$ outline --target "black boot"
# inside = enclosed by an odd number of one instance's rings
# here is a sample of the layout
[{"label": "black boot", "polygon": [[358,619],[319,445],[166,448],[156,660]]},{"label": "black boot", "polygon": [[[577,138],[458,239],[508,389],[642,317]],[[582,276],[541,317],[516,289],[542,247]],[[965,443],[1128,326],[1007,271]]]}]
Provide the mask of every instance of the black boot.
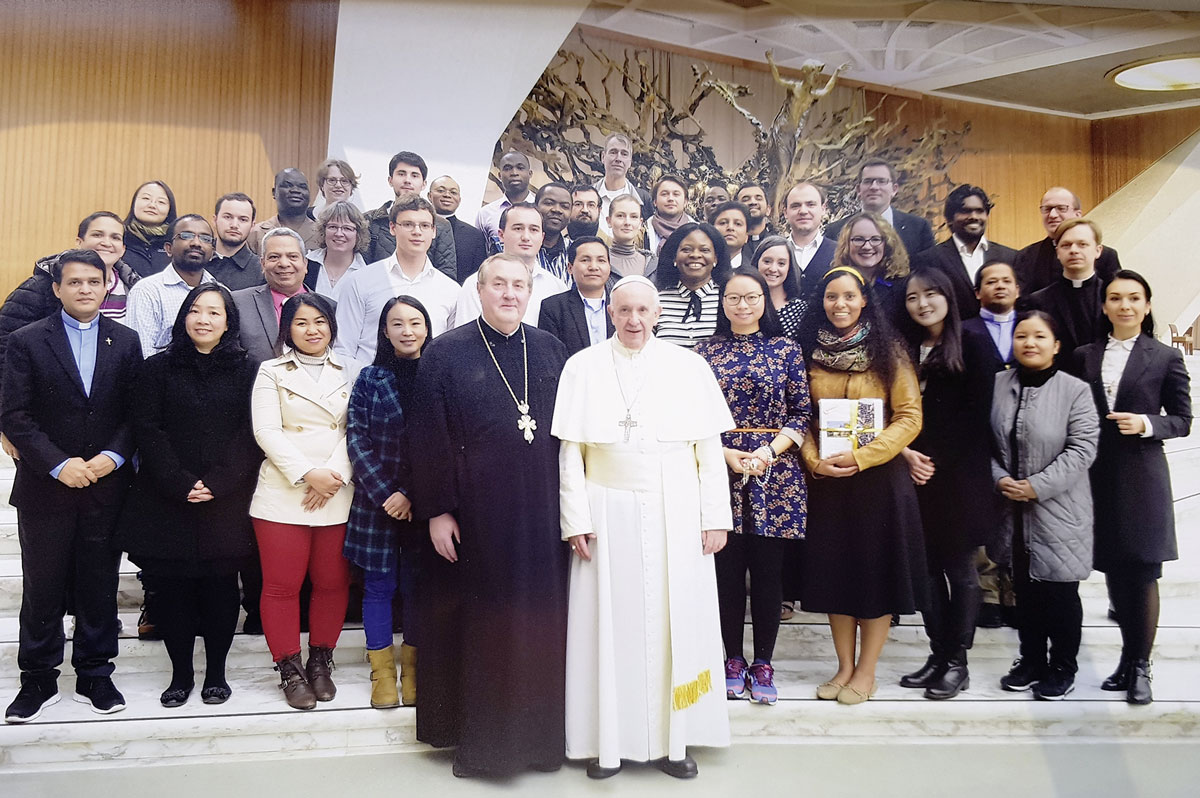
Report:
[{"label": "black boot", "polygon": [[1115,671],[1101,683],[1101,689],[1105,691],[1118,692],[1129,690],[1129,681],[1131,666],[1131,659],[1123,654]]},{"label": "black boot", "polygon": [[1132,660],[1128,674],[1128,684],[1126,700],[1129,704],[1142,705],[1150,704],[1153,700],[1151,685],[1152,679],[1149,660],[1144,659]]},{"label": "black boot", "polygon": [[309,658],[306,668],[306,674],[307,680],[317,701],[325,702],[333,700],[336,695],[336,687],[331,677],[331,671],[335,669],[332,648],[309,646]]},{"label": "black boot", "polygon": [[964,652],[949,659],[946,663],[946,668],[939,680],[930,684],[924,692],[924,697],[928,699],[937,700],[949,699],[957,696],[960,692],[968,689],[970,684],[966,657]]},{"label": "black boot", "polygon": [[907,688],[925,688],[940,681],[949,666],[945,659],[937,654],[931,654],[924,665],[915,672],[902,676],[899,682],[900,686]]}]

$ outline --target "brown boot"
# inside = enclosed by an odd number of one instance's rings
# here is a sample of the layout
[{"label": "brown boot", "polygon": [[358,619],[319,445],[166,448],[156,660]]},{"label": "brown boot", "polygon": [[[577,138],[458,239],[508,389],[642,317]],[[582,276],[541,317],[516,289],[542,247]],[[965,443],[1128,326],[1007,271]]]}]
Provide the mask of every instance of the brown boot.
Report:
[{"label": "brown boot", "polygon": [[335,667],[333,660],[333,649],[309,645],[309,658],[306,669],[308,682],[317,701],[326,702],[331,701],[336,695],[336,687],[331,677],[331,672]]},{"label": "brown boot", "polygon": [[281,679],[280,687],[283,691],[287,702],[293,709],[308,710],[314,708],[316,704],[316,698],[307,680],[299,653],[278,660],[275,669],[280,673]]},{"label": "brown boot", "polygon": [[400,707],[400,699],[397,690],[397,674],[393,646],[389,646],[383,649],[366,651],[371,665],[371,679],[372,685],[370,701],[371,707],[379,709]]},{"label": "brown boot", "polygon": [[417,702],[417,647],[406,644],[402,644],[400,648],[400,660],[401,672],[400,681],[402,702],[404,706],[415,706]]}]

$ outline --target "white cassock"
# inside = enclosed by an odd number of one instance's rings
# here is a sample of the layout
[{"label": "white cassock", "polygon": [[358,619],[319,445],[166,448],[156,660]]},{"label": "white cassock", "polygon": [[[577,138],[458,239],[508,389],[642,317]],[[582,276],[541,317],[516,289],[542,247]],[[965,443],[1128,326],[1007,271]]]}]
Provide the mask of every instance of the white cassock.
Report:
[{"label": "white cassock", "polygon": [[615,337],[585,349],[568,360],[559,383],[552,433],[560,439],[560,506],[563,538],[592,532],[590,563],[573,557],[570,576],[567,646],[566,735],[568,758],[598,758],[602,767],[616,767],[621,760],[683,759],[687,745],[724,746],[730,742],[713,556],[703,556],[702,530],[729,530],[732,525],[729,485],[719,434],[735,425],[709,365],[692,351],[651,338],[641,352],[632,353]]}]

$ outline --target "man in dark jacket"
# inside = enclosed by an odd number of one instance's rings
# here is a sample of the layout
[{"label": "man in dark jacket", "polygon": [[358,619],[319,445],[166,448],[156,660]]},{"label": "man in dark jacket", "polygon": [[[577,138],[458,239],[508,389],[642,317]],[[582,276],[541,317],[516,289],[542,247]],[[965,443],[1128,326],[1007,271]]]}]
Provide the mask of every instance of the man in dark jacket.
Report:
[{"label": "man in dark jacket", "polygon": [[[415,153],[403,151],[393,156],[389,164],[388,181],[397,197],[404,193],[415,193],[419,195],[426,183],[428,168],[423,158]],[[395,237],[391,234],[389,212],[392,202],[391,199],[378,208],[366,213],[370,235],[370,245],[364,259],[370,264],[388,258],[396,249]],[[435,219],[435,237],[428,256],[434,267],[453,279],[457,279],[457,259],[454,233],[449,221],[438,215]]]},{"label": "man in dark jacket", "polygon": [[[899,189],[898,177],[889,163],[878,158],[864,163],[860,169],[857,191],[862,210],[875,213],[892,225],[903,242],[910,258],[934,246],[935,241],[930,223],[923,217],[902,212],[892,207],[892,201]],[[827,225],[824,235],[836,243],[846,219],[841,219]]]},{"label": "man in dark jacket", "polygon": [[[1082,217],[1081,203],[1077,195],[1064,187],[1052,187],[1045,192],[1039,206],[1041,221],[1047,234],[1045,238],[1024,248],[1017,253],[1014,265],[1022,292],[1028,296],[1054,283],[1061,274],[1061,265],[1058,259],[1054,238],[1058,227],[1065,221]],[[1105,246],[1096,261],[1095,269],[1102,281],[1108,279],[1121,268],[1116,249]]]},{"label": "man in dark jacket", "polygon": [[461,192],[459,184],[450,176],[442,176],[431,182],[428,194],[429,200],[434,207],[438,217],[443,218],[450,223],[454,238],[457,270],[456,279],[461,285],[468,276],[477,272],[482,262],[487,256],[487,246],[484,234],[472,225],[456,218],[455,214],[461,203]]}]

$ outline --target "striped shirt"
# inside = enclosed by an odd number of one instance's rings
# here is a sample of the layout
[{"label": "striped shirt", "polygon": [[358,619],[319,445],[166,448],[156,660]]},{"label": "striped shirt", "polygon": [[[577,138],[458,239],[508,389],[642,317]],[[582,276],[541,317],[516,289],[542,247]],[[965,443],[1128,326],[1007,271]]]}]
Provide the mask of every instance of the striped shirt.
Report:
[{"label": "striped shirt", "polygon": [[[656,338],[691,349],[700,341],[709,337],[715,332],[720,294],[715,282],[710,279],[706,284],[693,292],[680,283],[674,288],[660,291],[659,297],[662,310],[656,330]],[[700,311],[699,318],[695,312],[695,298],[699,299]]]}]

